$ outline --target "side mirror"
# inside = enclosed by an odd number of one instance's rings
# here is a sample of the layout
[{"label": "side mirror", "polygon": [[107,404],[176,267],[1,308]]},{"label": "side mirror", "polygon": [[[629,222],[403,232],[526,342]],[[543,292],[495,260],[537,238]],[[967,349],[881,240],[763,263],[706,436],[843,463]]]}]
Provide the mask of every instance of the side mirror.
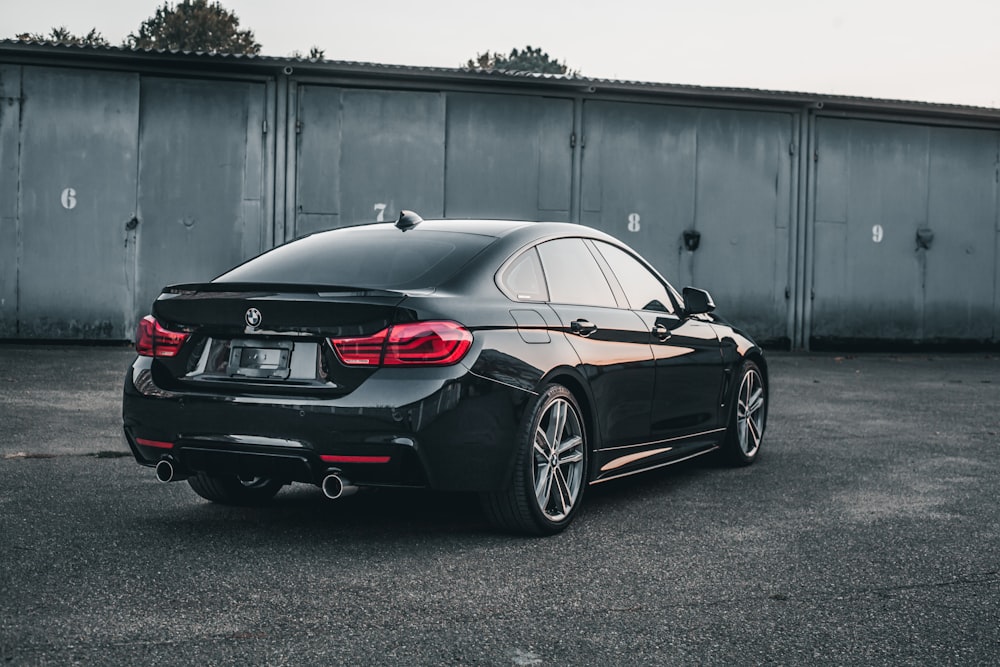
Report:
[{"label": "side mirror", "polygon": [[707,291],[691,287],[685,287],[683,290],[683,295],[686,314],[689,315],[702,314],[712,312],[716,307],[712,298]]}]

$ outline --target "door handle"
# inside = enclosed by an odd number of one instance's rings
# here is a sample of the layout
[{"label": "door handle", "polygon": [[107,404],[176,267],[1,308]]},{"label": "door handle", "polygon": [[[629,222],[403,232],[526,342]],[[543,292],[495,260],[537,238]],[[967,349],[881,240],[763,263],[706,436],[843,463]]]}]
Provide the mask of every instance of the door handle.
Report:
[{"label": "door handle", "polygon": [[671,332],[662,324],[655,324],[652,330],[653,335],[659,340],[663,342],[671,337]]},{"label": "door handle", "polygon": [[570,328],[572,333],[579,335],[583,337],[588,337],[597,331],[597,326],[585,319],[578,319],[570,323]]}]

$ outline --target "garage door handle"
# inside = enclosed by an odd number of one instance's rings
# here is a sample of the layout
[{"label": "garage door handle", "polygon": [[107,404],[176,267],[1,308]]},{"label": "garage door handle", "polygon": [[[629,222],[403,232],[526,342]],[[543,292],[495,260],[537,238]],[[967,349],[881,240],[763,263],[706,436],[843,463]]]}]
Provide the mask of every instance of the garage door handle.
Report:
[{"label": "garage door handle", "polygon": [[597,331],[597,326],[585,319],[579,319],[571,322],[571,330],[573,333],[584,337],[588,337]]},{"label": "garage door handle", "polygon": [[671,337],[671,332],[664,325],[660,324],[656,324],[652,330],[653,335],[659,340],[663,342]]}]

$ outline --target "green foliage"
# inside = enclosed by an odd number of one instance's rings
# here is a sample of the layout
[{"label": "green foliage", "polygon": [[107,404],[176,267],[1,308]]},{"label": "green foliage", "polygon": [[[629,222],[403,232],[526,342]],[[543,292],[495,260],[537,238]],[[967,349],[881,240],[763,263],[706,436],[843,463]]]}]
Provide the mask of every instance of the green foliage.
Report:
[{"label": "green foliage", "polygon": [[72,33],[63,26],[52,28],[49,36],[38,33],[22,33],[15,36],[18,41],[69,45],[96,46],[109,46],[109,43],[97,29],[93,28],[85,35],[79,36]]},{"label": "green foliage", "polygon": [[174,5],[166,2],[156,10],[155,14],[141,24],[137,33],[130,33],[122,46],[130,48],[190,51],[217,53],[259,54],[261,47],[255,40],[252,30],[239,30],[239,17],[222,7],[220,3],[206,0],[184,0]]},{"label": "green foliage", "polygon": [[301,51],[295,50],[289,55],[293,58],[307,58],[311,60],[325,60],[325,50],[317,46],[314,46],[310,48],[308,55],[304,55]]},{"label": "green foliage", "polygon": [[525,72],[566,75],[571,77],[579,76],[579,70],[570,70],[566,64],[553,59],[546,53],[539,48],[534,48],[529,45],[524,50],[512,49],[508,56],[498,53],[485,52],[468,61],[466,67],[470,69],[480,69],[513,72]]}]

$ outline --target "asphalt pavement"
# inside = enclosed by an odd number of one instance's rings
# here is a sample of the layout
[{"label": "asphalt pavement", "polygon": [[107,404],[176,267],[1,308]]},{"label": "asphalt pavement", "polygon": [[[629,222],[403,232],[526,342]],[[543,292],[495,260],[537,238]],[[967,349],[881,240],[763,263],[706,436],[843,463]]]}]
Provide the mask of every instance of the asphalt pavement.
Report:
[{"label": "asphalt pavement", "polygon": [[491,532],[473,496],[376,490],[334,502],[307,485],[284,489],[269,508],[218,507],[200,499],[184,483],[162,484],[130,458],[120,436],[120,389],[132,352],[124,347],[0,346],[0,665],[150,665],[227,664],[282,665],[748,665],[753,664],[1000,665],[1000,356],[987,354],[836,355],[775,353],[771,355],[772,409],[760,460],[749,468],[731,469],[700,460],[588,489],[585,510],[565,533],[551,538],[521,538]]}]

